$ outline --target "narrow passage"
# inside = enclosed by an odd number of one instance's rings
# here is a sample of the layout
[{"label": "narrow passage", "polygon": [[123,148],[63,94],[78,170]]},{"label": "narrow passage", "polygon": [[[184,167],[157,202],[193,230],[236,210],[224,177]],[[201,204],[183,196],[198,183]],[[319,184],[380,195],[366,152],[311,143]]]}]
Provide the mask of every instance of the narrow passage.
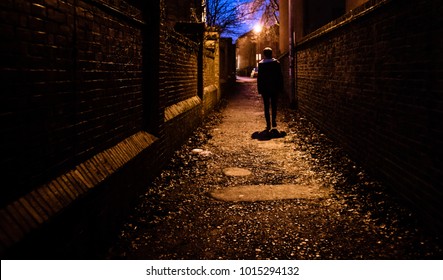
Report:
[{"label": "narrow passage", "polygon": [[227,98],[226,105],[217,110],[175,155],[168,166],[148,188],[122,230],[117,242],[110,248],[108,258],[113,259],[416,259],[442,258],[442,250],[436,239],[422,230],[416,216],[388,191],[386,187],[371,178],[338,147],[296,112],[281,108],[278,117],[278,132],[272,135],[264,134],[265,123],[262,110],[262,102],[256,91],[255,80],[241,79]]}]

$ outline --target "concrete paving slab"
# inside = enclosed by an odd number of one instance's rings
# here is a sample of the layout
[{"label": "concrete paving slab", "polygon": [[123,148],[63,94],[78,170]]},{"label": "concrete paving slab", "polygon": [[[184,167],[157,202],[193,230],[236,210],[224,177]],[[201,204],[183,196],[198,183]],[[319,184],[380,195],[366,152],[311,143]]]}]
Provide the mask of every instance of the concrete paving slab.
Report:
[{"label": "concrete paving slab", "polygon": [[251,171],[248,171],[250,170],[244,168],[230,167],[231,168],[227,168],[223,169],[223,173],[227,176],[247,176],[251,175]]},{"label": "concrete paving slab", "polygon": [[215,199],[223,201],[247,201],[251,202],[258,201],[281,200],[292,199],[309,199],[320,198],[328,196],[328,189],[317,186],[310,185],[281,184],[283,185],[250,185],[229,187],[212,191],[210,194]]}]

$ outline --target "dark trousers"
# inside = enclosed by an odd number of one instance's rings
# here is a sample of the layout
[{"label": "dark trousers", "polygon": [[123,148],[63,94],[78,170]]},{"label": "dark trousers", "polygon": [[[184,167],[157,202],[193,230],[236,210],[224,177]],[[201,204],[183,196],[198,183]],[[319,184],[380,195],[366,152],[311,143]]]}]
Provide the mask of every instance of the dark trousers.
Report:
[{"label": "dark trousers", "polygon": [[262,95],[264,104],[264,110],[267,127],[271,127],[271,121],[269,109],[270,105],[271,105],[272,117],[272,126],[276,126],[277,105],[277,96],[273,95]]}]

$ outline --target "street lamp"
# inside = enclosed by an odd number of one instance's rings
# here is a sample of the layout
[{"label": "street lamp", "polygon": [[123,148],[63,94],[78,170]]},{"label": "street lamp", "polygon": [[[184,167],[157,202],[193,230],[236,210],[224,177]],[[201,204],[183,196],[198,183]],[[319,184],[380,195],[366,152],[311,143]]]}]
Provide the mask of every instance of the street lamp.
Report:
[{"label": "street lamp", "polygon": [[260,34],[263,28],[263,25],[259,23],[255,24],[255,25],[253,29],[256,34]]},{"label": "street lamp", "polygon": [[256,59],[256,65],[258,68],[258,63],[261,59],[261,53],[260,42],[261,40],[260,35],[263,29],[263,25],[260,23],[256,23],[253,29],[253,30],[257,37],[257,42]]}]

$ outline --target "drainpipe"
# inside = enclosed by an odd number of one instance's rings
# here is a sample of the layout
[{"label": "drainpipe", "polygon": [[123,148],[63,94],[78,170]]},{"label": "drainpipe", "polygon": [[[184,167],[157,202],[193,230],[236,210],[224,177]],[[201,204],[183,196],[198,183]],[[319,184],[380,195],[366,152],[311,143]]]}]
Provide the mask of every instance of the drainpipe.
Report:
[{"label": "drainpipe", "polygon": [[295,46],[296,40],[294,28],[293,1],[295,0],[288,0],[289,24],[289,65],[290,87],[290,91],[289,96],[290,104],[292,108],[296,109],[298,106],[296,91],[296,59]]}]

